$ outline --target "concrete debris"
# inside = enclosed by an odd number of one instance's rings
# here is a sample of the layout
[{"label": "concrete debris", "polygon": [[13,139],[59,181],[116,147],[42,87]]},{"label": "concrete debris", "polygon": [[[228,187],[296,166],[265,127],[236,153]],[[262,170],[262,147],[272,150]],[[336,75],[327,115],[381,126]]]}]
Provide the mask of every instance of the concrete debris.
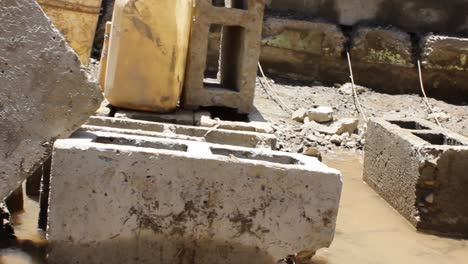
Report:
[{"label": "concrete debris", "polygon": [[[339,93],[345,95],[353,95],[353,87],[352,83],[346,83],[342,85],[338,90]],[[356,92],[358,95],[363,93],[366,92],[366,88],[361,86],[355,85]]]},{"label": "concrete debris", "polygon": [[83,124],[90,115],[94,113],[102,100],[102,96],[96,83],[89,80],[77,56],[64,40],[62,35],[52,26],[51,22],[34,0],[5,0],[0,2],[0,103],[0,200],[2,200],[19,187],[21,183],[35,171],[51,151],[54,141],[58,138],[66,138]]},{"label": "concrete debris", "polygon": [[427,119],[433,121],[437,120],[441,122],[446,122],[450,120],[452,118],[451,115],[443,112],[435,112],[437,113],[433,113],[429,114]]},{"label": "concrete debris", "polygon": [[303,154],[307,156],[315,157],[316,158],[320,161],[322,161],[322,156],[320,151],[315,147],[309,147]]},{"label": "concrete debris", "polygon": [[293,113],[291,118],[295,121],[302,123],[304,123],[304,119],[307,115],[307,109],[304,108],[300,108]]},{"label": "concrete debris", "polygon": [[[312,256],[319,248],[328,247],[333,239],[342,184],[340,172],[329,168],[314,158],[262,149],[254,149],[189,141],[164,139],[98,132],[86,133],[79,132],[71,139],[59,140],[54,148],[50,198],[48,238],[54,244],[49,255],[49,263],[61,263],[65,257],[75,263],[132,263],[137,257],[140,263],[153,263],[156,258],[162,263],[249,263],[270,264],[289,255],[300,254]],[[109,245],[126,250],[107,250]]]},{"label": "concrete debris", "polygon": [[307,112],[307,116],[309,121],[314,121],[320,123],[324,123],[332,121],[334,119],[333,114],[334,116],[334,111],[332,107],[324,106],[320,106],[320,107],[309,109]]}]

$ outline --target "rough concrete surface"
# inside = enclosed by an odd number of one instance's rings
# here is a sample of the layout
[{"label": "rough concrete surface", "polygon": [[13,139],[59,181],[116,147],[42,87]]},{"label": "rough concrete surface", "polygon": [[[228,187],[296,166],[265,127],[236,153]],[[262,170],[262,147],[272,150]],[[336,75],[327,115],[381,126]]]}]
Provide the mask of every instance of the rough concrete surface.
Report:
[{"label": "rough concrete surface", "polygon": [[468,205],[466,201],[466,191],[468,187],[468,162],[468,138],[450,132],[426,121],[414,119],[400,119],[392,120],[372,119],[368,125],[364,166],[364,179],[370,186],[418,229],[429,232],[459,237],[468,237]]},{"label": "rough concrete surface", "polygon": [[[264,0],[232,1],[232,7],[220,7],[214,6],[212,1],[206,0],[194,0],[193,18],[190,43],[182,102],[184,107],[195,109],[199,107],[214,106],[228,107],[237,109],[239,113],[249,113],[254,110],[253,105],[257,65],[260,54],[260,46],[264,7]],[[214,25],[222,25],[222,31],[221,35],[219,78],[211,79],[205,79],[205,71],[208,65],[207,61],[210,27]]]},{"label": "rough concrete surface", "polygon": [[422,40],[422,50],[423,48],[422,61],[423,65],[427,68],[461,71],[468,71],[468,38],[464,38],[430,35]]},{"label": "rough concrete surface", "polygon": [[51,150],[54,140],[63,137],[67,137],[83,123],[98,107],[102,99],[98,86],[89,80],[85,73],[80,67],[80,63],[78,58],[36,3],[32,0],[1,0],[0,5],[0,162],[0,200],[4,198],[34,171]]},{"label": "rough concrete surface", "polygon": [[385,64],[406,67],[414,67],[412,55],[412,43],[410,35],[408,33],[392,29],[361,27],[354,34],[352,46],[352,55],[354,59],[366,63],[375,64]]},{"label": "rough concrete surface", "polygon": [[293,253],[311,254],[320,248],[329,246],[333,237],[342,184],[340,173],[325,166],[316,159],[295,154],[179,140],[158,139],[117,134],[95,132],[83,134],[79,133],[73,138],[58,141],[54,148],[50,198],[48,237],[52,244],[48,263],[116,263],[172,263],[273,263],[277,260]]},{"label": "rough concrete surface", "polygon": [[276,149],[276,136],[270,133],[261,133],[253,131],[227,130],[217,127],[213,128],[203,127],[178,125],[174,124],[160,123],[146,121],[105,117],[91,117],[85,126],[82,127],[83,130],[105,130],[111,132],[146,136],[164,138],[182,139],[199,141],[219,144],[223,144],[257,148],[263,148]]}]

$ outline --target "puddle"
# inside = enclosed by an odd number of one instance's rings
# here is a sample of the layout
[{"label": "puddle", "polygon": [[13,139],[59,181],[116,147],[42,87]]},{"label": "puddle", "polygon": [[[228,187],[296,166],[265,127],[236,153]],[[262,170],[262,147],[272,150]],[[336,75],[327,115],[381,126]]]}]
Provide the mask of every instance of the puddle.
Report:
[{"label": "puddle", "polygon": [[393,264],[397,263],[426,264],[458,264],[468,263],[468,240],[460,240],[437,237],[416,232],[412,225],[411,225],[362,181],[362,171],[363,161],[362,157],[355,154],[345,153],[340,153],[335,156],[328,156],[323,160],[326,164],[341,171],[343,175],[344,186],[338,218],[335,240],[329,249],[320,250],[314,258],[314,264],[350,264],[354,263],[367,264]]},{"label": "puddle", "polygon": [[45,234],[40,230],[37,227],[39,211],[38,197],[29,197],[25,195],[24,200],[25,211],[14,214],[13,217],[15,234],[19,240],[8,248],[0,248],[0,264],[45,264],[45,258],[47,241],[45,239]]},{"label": "puddle", "polygon": [[[336,235],[331,248],[320,250],[314,258],[314,264],[393,264],[397,263],[426,264],[458,264],[467,263],[468,257],[468,240],[455,240],[417,233],[411,225],[395,211],[362,181],[362,157],[356,154],[345,152],[330,156],[324,158],[326,164],[343,172],[344,187],[338,219]],[[14,216],[16,234],[19,239],[18,244],[6,249],[0,249],[0,264],[44,264],[44,260],[46,243],[44,234],[37,230],[38,203],[33,199],[25,198],[25,211]]]}]

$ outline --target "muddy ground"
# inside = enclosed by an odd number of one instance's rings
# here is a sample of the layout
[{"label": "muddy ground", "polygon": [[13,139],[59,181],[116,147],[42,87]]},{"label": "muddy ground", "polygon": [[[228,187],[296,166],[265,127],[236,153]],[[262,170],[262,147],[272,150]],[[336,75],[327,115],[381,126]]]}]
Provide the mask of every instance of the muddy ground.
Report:
[{"label": "muddy ground", "polygon": [[[257,85],[255,104],[262,116],[274,125],[279,141],[278,145],[280,150],[291,152],[302,152],[309,146],[315,146],[322,151],[328,152],[341,148],[345,148],[357,150],[362,150],[362,140],[365,136],[365,123],[362,116],[356,110],[353,97],[350,93],[343,93],[343,89],[339,89],[341,85],[336,83],[336,87],[326,87],[316,83],[305,84],[290,80],[268,80],[281,103],[276,103],[266,85]],[[375,117],[408,118],[421,118],[435,122],[429,113],[422,96],[416,95],[393,95],[378,93],[363,87],[359,87],[359,97],[363,110],[368,118]],[[331,143],[328,136],[318,134],[303,124],[292,120],[288,108],[294,111],[300,108],[312,108],[319,106],[329,106],[335,109],[335,119],[354,117],[360,119],[359,129],[353,137],[356,144],[347,144]],[[468,137],[468,105],[455,105],[429,98],[435,114],[443,127]],[[280,104],[286,105],[281,108]]]}]

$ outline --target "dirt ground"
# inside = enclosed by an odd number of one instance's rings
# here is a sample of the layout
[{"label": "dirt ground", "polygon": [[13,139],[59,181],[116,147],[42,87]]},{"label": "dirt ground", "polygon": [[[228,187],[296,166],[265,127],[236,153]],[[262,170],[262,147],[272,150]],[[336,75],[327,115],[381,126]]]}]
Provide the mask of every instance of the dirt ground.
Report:
[{"label": "dirt ground", "polygon": [[[325,153],[343,147],[362,151],[362,145],[365,132],[365,123],[361,115],[356,111],[353,96],[342,92],[338,83],[335,87],[325,87],[318,84],[302,84],[294,81],[282,80],[275,81],[270,79],[269,81],[280,102],[287,107],[282,107],[273,100],[272,92],[264,85],[257,84],[255,104],[263,118],[271,122],[275,128],[279,141],[278,146],[280,150],[292,152],[303,152],[306,147],[313,146]],[[358,135],[355,135],[356,147],[342,144],[331,144],[330,139],[324,135],[312,134],[313,130],[309,129],[303,124],[292,120],[288,108],[294,111],[300,108],[312,108],[318,106],[331,106],[335,111],[335,119],[352,117],[360,119]],[[359,87],[359,98],[367,118],[378,117],[405,118],[420,118],[436,122],[430,116],[423,97],[418,95],[393,95],[378,93],[363,87]],[[468,105],[454,105],[430,98],[428,99],[443,127],[468,137]]]}]

